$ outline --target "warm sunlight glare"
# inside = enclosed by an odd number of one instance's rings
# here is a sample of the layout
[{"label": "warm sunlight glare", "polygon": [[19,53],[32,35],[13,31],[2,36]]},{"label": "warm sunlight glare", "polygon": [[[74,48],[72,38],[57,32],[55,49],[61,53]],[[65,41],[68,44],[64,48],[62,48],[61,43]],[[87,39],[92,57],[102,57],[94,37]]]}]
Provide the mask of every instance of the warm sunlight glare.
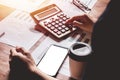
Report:
[{"label": "warm sunlight glare", "polygon": [[44,1],[46,0],[0,0],[0,4],[1,3],[8,6],[18,9],[24,10],[27,11],[25,10],[29,11],[35,8],[39,5]]}]

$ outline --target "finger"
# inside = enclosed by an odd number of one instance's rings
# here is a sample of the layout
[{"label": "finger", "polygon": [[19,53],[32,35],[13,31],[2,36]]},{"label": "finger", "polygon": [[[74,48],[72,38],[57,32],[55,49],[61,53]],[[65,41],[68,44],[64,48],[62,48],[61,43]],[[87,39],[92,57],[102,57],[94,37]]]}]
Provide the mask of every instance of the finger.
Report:
[{"label": "finger", "polygon": [[83,27],[83,23],[76,21],[74,21],[73,24],[73,26],[78,27]]},{"label": "finger", "polygon": [[11,57],[16,55],[17,53],[16,49],[14,48],[10,50],[10,55]]},{"label": "finger", "polygon": [[92,30],[92,26],[90,27],[91,26],[87,26],[77,21],[74,21],[74,26],[75,26],[79,28],[84,31],[90,32],[91,34]]},{"label": "finger", "polygon": [[88,31],[89,32],[88,26],[87,28],[84,24],[77,21],[74,21],[73,24],[74,26],[79,28],[84,31]]},{"label": "finger", "polygon": [[21,47],[18,47],[17,45],[16,50],[21,53],[22,53],[22,56],[19,55],[20,58],[25,61],[26,60],[27,62],[29,58],[31,61],[35,61],[34,60],[29,52],[29,50],[28,52],[25,48]]},{"label": "finger", "polygon": [[76,20],[77,21],[83,16],[76,16],[72,18],[68,21],[71,22],[72,22]]},{"label": "finger", "polygon": [[9,60],[11,60],[16,54],[17,56],[17,53],[15,49],[13,48],[14,49],[10,49],[10,51]]},{"label": "finger", "polygon": [[81,17],[80,15],[78,21],[82,23],[86,23],[90,20],[89,19],[87,15],[82,15]]},{"label": "finger", "polygon": [[66,21],[66,25],[71,24],[72,24],[75,19],[76,21],[79,20],[79,16],[75,16],[70,19]]},{"label": "finger", "polygon": [[11,59],[10,60],[14,57],[18,58],[24,61],[26,60],[26,56],[24,56],[21,52],[17,52],[16,49],[12,49],[10,50],[11,56],[10,54]]},{"label": "finger", "polygon": [[85,15],[76,16],[68,20],[66,23],[67,26],[72,25],[73,25],[74,20],[75,21],[78,21],[82,23],[87,23],[88,19],[88,16],[84,14]]},{"label": "finger", "polygon": [[29,51],[28,52],[25,48],[21,47],[18,47],[17,45],[16,50],[24,55],[24,57],[26,57],[32,59],[33,59]]},{"label": "finger", "polygon": [[66,21],[65,25],[69,27],[70,30],[73,30],[73,26],[74,28],[73,23],[76,19],[76,22],[79,18],[79,16],[76,16],[72,18],[67,21]]},{"label": "finger", "polygon": [[24,52],[21,48],[23,47],[16,46],[16,51],[19,52],[23,53]]},{"label": "finger", "polygon": [[10,50],[9,60],[11,61],[13,53],[12,54],[12,50]]},{"label": "finger", "polygon": [[24,55],[29,55],[29,53],[25,48],[21,47],[18,47],[17,45],[16,50],[18,52],[20,52]]}]

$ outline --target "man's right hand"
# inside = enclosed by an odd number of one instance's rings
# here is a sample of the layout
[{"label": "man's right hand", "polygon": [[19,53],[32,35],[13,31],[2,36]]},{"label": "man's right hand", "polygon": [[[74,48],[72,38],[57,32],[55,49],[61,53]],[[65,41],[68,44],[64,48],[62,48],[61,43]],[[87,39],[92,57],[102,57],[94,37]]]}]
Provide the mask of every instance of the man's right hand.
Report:
[{"label": "man's right hand", "polygon": [[88,32],[92,32],[93,27],[94,23],[87,15],[83,15],[79,16],[75,16],[68,20],[66,23],[67,26],[71,25],[75,27],[77,27],[83,30]]}]

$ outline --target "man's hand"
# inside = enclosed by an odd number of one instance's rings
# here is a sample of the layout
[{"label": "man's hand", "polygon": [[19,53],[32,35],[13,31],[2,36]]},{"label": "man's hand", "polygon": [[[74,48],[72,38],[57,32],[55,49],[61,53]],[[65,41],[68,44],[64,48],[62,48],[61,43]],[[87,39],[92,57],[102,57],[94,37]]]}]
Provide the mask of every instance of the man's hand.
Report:
[{"label": "man's hand", "polygon": [[36,65],[30,53],[23,48],[21,47],[17,47],[10,50],[10,60],[12,60],[14,58],[18,59],[22,62],[23,62],[27,69],[28,67],[28,70],[33,71],[34,71],[34,70],[36,67]]},{"label": "man's hand", "polygon": [[93,26],[94,24],[92,20],[86,15],[82,15],[80,16],[76,16],[68,20],[66,23],[67,26],[71,25],[75,27],[77,27],[83,30],[88,32],[92,32]]},{"label": "man's hand", "polygon": [[57,80],[57,79],[48,75],[44,73],[40,70],[38,69],[30,53],[23,48],[21,47],[17,47],[10,50],[10,73],[9,77],[10,79],[8,80]]}]

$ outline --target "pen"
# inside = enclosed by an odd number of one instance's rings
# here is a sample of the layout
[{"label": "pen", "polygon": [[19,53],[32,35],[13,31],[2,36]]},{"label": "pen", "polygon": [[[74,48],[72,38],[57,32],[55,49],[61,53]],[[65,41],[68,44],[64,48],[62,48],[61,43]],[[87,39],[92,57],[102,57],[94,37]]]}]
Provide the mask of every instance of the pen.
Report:
[{"label": "pen", "polygon": [[78,0],[74,0],[76,1],[73,0],[73,3],[73,4],[83,11],[84,12],[86,13],[86,11],[90,11],[91,9],[86,5],[82,3]]},{"label": "pen", "polygon": [[0,38],[5,35],[5,32],[3,32],[0,34]]}]

